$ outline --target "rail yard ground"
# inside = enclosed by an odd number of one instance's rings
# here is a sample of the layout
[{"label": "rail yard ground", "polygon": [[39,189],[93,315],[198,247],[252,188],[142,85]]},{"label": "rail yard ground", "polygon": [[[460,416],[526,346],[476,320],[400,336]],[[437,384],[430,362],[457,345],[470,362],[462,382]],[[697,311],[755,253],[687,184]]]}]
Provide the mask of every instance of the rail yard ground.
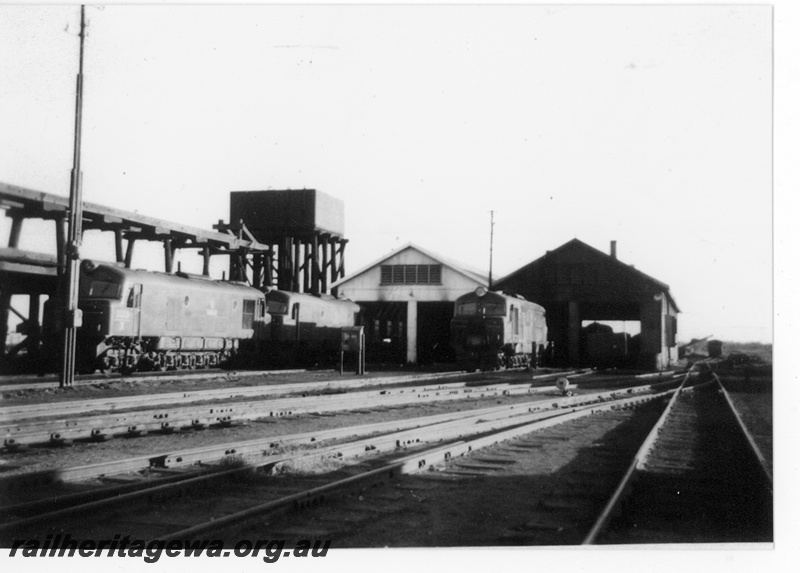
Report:
[{"label": "rail yard ground", "polygon": [[[6,386],[0,408],[25,408],[40,402],[61,409],[76,401],[114,404],[114,400],[231,388],[231,397],[196,403],[199,407],[244,399],[239,394],[268,386],[278,388],[272,396],[248,396],[245,401],[312,398],[316,395],[366,398],[339,410],[253,418],[211,428],[158,432],[118,439],[81,439],[4,449],[0,456],[0,478],[6,486],[33,473],[215,446],[241,443],[267,437],[317,433],[433,416],[454,416],[520,406],[518,415],[535,403],[546,426],[460,453],[409,475],[395,471],[316,498],[298,511],[276,510],[221,528],[217,534],[231,543],[240,538],[329,538],[335,547],[457,547],[579,544],[663,410],[671,391],[683,380],[699,383],[703,368],[692,374],[637,377],[635,373],[574,371],[509,371],[466,374],[457,372],[373,372],[363,378],[331,371],[309,371],[259,374],[226,372],[187,376],[90,379],[68,390]],[[92,537],[124,530],[145,538],[157,536],[257,505],[258,501],[292,494],[320,484],[357,476],[438,444],[457,444],[453,437],[432,437],[387,448],[370,448],[348,455],[313,455],[348,439],[279,446],[268,453],[278,459],[303,452],[310,454],[295,461],[264,466],[237,478],[225,478],[175,494],[126,505],[122,514],[111,513],[91,519],[92,529],[81,519],[23,528],[27,537],[48,531],[50,526]],[[762,453],[769,472],[772,467],[772,372],[765,366],[729,367],[717,371],[743,421]],[[5,508],[28,501],[211,467],[201,466],[152,468],[68,482],[5,488],[1,503]],[[733,541],[764,542],[772,535],[745,529]],[[557,379],[569,375],[573,397],[566,397],[554,386]],[[250,464],[253,459],[231,454],[221,469]],[[635,542],[660,543],[674,539],[656,532]],[[599,406],[584,417],[577,405],[582,397]],[[381,404],[388,395],[408,393],[408,402]],[[583,417],[547,421],[571,412]],[[484,421],[483,414],[471,423],[480,430]],[[623,407],[611,403],[620,399],[629,400]]]}]

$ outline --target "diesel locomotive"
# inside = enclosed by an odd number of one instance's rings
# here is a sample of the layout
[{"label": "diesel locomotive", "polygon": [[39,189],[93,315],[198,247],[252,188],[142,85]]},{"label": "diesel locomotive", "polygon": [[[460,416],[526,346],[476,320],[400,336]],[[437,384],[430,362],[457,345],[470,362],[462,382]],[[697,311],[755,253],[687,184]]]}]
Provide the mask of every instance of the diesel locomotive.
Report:
[{"label": "diesel locomotive", "polygon": [[535,367],[538,363],[538,358],[547,343],[547,331],[545,309],[541,306],[517,296],[506,295],[501,292],[492,292],[484,287],[478,287],[475,291],[459,297],[455,303],[455,315],[451,322],[451,343],[456,353],[457,363],[467,370],[489,370],[516,367]]},{"label": "diesel locomotive", "polygon": [[314,295],[277,290],[268,290],[265,296],[267,313],[271,318],[266,329],[261,355],[269,365],[283,366],[289,363],[300,365],[319,362],[332,363],[336,360],[340,347],[341,327],[358,325],[361,309],[358,304],[344,299],[338,299],[330,295]]},{"label": "diesel locomotive", "polygon": [[271,290],[266,293],[242,283],[226,282],[183,273],[171,274],[132,269],[85,260],[81,264],[79,306],[83,315],[83,325],[78,330],[76,361],[80,372],[106,371],[163,370],[255,365],[274,363],[272,354],[283,351],[288,347],[313,352],[337,342],[340,328],[357,324],[359,306],[350,301]]}]

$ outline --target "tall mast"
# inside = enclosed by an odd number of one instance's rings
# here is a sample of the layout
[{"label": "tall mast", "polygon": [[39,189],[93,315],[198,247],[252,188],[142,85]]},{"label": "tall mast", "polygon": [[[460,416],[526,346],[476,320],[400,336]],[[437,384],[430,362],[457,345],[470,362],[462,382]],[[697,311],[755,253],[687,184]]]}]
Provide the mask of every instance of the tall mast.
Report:
[{"label": "tall mast", "polygon": [[494,225],[493,216],[494,212],[493,209],[490,213],[490,245],[489,276],[489,282],[488,287],[491,291],[493,281],[492,280],[493,253],[493,231]]},{"label": "tall mast", "polygon": [[71,176],[66,249],[67,266],[66,273],[67,283],[64,312],[64,346],[60,386],[69,387],[73,385],[75,371],[76,329],[82,325],[82,318],[78,306],[79,267],[82,232],[82,175],[80,167],[81,151],[83,71],[85,24],[85,6],[81,5],[79,68],[76,84],[75,124],[73,165]]}]

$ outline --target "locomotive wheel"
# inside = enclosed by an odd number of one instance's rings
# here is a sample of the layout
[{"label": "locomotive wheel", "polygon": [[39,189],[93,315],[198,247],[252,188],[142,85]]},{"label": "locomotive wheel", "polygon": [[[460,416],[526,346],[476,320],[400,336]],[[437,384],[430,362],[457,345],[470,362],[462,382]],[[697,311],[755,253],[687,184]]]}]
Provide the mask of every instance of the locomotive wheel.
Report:
[{"label": "locomotive wheel", "polygon": [[120,368],[120,374],[125,375],[129,375],[136,371],[136,365],[126,365]]},{"label": "locomotive wheel", "polygon": [[112,363],[112,362],[107,355],[105,355],[95,363],[95,369],[101,373],[105,374],[109,374],[116,370],[116,365]]},{"label": "locomotive wheel", "polygon": [[124,365],[120,367],[120,373],[124,375],[129,375],[136,371],[141,361],[141,356],[137,354],[135,355],[130,355],[125,358]]},{"label": "locomotive wheel", "polygon": [[146,371],[151,371],[155,370],[156,364],[155,360],[151,356],[147,355],[147,356],[142,357],[138,364],[138,370],[148,372]]}]

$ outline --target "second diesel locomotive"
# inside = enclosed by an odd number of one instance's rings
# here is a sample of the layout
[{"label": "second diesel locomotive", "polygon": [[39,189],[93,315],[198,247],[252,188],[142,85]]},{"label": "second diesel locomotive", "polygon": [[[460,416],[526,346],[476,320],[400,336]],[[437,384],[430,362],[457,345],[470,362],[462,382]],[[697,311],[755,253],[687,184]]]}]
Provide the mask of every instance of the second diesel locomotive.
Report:
[{"label": "second diesel locomotive", "polygon": [[[356,325],[359,307],[350,301],[271,290],[266,293],[241,283],[226,282],[182,273],[172,274],[130,269],[115,265],[84,260],[81,266],[79,307],[83,314],[83,325],[78,331],[77,365],[80,372],[106,371],[165,370],[276,363],[275,354],[298,348],[312,353],[338,342],[341,327]],[[299,352],[292,352],[295,360]]]},{"label": "second diesel locomotive", "polygon": [[455,315],[451,322],[451,343],[455,350],[458,363],[467,370],[534,366],[538,365],[538,358],[547,343],[547,332],[545,308],[518,296],[511,296],[498,292],[492,292],[484,287],[478,287],[475,291],[459,297],[455,303]]},{"label": "second diesel locomotive", "polygon": [[272,319],[267,326],[262,356],[266,358],[267,363],[275,365],[297,364],[334,363],[340,350],[342,327],[358,325],[360,318],[361,306],[347,299],[338,299],[330,295],[314,295],[276,290],[271,290],[266,293],[267,312]]}]

